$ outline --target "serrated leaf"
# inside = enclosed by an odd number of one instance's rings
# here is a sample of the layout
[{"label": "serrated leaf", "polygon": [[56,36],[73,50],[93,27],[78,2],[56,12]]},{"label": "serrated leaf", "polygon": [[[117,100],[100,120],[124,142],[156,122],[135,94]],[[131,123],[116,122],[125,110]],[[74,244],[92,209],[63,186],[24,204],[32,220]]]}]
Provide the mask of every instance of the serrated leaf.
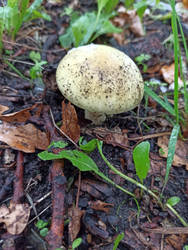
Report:
[{"label": "serrated leaf", "polygon": [[110,0],[97,0],[98,7],[98,11],[101,12],[102,10],[106,5],[109,1],[112,1]]},{"label": "serrated leaf", "polygon": [[71,27],[72,29],[74,46],[77,47],[82,45],[87,44],[95,29],[95,25],[96,15],[94,12],[89,12],[91,13],[87,13],[79,18],[73,23]]},{"label": "serrated leaf", "polygon": [[146,141],[139,144],[134,148],[133,153],[133,158],[136,170],[136,173],[142,183],[143,183],[143,181],[147,176],[150,166],[150,161],[149,157],[150,145],[148,141]]},{"label": "serrated leaf", "polygon": [[122,29],[115,27],[109,20],[105,18],[101,18],[100,20],[99,18],[99,22],[97,26],[96,31],[91,41],[95,40],[95,39],[101,35],[109,33],[118,33],[122,32]]}]

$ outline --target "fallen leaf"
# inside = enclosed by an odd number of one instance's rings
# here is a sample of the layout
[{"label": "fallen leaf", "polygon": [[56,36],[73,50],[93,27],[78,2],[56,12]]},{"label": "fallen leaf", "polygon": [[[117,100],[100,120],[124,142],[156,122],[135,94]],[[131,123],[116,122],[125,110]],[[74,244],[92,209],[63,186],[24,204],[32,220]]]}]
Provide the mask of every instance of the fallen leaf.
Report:
[{"label": "fallen leaf", "polygon": [[[87,192],[92,196],[98,199],[103,199],[104,195],[106,196],[110,196],[112,193],[111,187],[110,189],[108,186],[109,185],[99,182],[88,179],[83,179],[81,183],[81,191]],[[76,180],[75,185],[78,186],[78,181],[77,182]]]},{"label": "fallen leaf", "polygon": [[6,143],[13,148],[27,153],[31,153],[35,152],[36,147],[38,149],[44,150],[48,147],[49,143],[46,133],[42,132],[36,128],[33,124],[19,125],[20,126],[15,125],[11,125],[10,123],[5,122],[1,124],[0,125],[0,141]]},{"label": "fallen leaf", "polygon": [[67,104],[64,102],[62,102],[62,123],[61,130],[67,135],[75,142],[77,143],[80,137],[80,127],[78,123],[78,120],[75,108],[74,107],[70,102]]},{"label": "fallen leaf", "polygon": [[[186,169],[188,170],[188,143],[187,141],[177,140],[176,148],[173,163],[173,165],[179,167],[183,165],[186,165]],[[161,149],[159,151],[160,156],[163,157],[167,158],[168,152],[168,147],[169,137],[167,136],[163,136],[158,138],[157,144]]]},{"label": "fallen leaf", "polygon": [[159,235],[155,235],[155,237],[153,237],[155,242],[153,243],[151,238],[151,234],[141,232],[137,230],[125,230],[125,235],[123,240],[122,241],[131,249],[145,249],[160,250],[160,242],[161,236]]},{"label": "fallen leaf", "polygon": [[30,215],[30,209],[28,204],[27,203],[21,204],[16,204],[11,201],[10,204],[10,206],[8,208],[6,205],[2,205],[0,208],[0,223],[5,223],[7,230],[10,234],[14,234],[13,235],[22,233],[26,226]]},{"label": "fallen leaf", "polygon": [[128,139],[127,134],[128,131],[126,129],[122,130],[118,127],[114,128],[115,129],[110,130],[106,128],[99,127],[97,128],[93,128],[91,132],[95,134],[95,136],[101,140],[103,140],[106,144],[110,144],[114,146],[114,147],[117,146],[127,149],[129,147],[129,143]]},{"label": "fallen leaf", "polygon": [[[162,74],[163,78],[165,81],[166,82],[170,84],[174,83],[174,76],[175,64],[173,63],[170,65],[165,65],[161,67],[160,72]],[[178,82],[179,86],[183,86],[183,83],[181,79],[180,78],[179,76],[178,78]]]},{"label": "fallen leaf", "polygon": [[107,203],[106,203],[100,200],[96,200],[98,201],[89,201],[89,203],[88,203],[92,209],[97,210],[104,211],[105,213],[109,213],[110,207],[113,207],[114,205],[115,204]]},{"label": "fallen leaf", "polygon": [[99,221],[96,215],[95,216],[88,213],[84,213],[86,214],[83,217],[83,222],[88,231],[93,235],[94,235],[103,239],[107,239],[110,240],[109,235],[110,234],[106,231],[106,227],[105,223],[100,220]]},{"label": "fallen leaf", "polygon": [[9,107],[2,105],[0,105],[0,115],[4,113],[3,112],[7,111],[9,108]]},{"label": "fallen leaf", "polygon": [[37,103],[32,106],[28,108],[26,108],[17,112],[15,112],[8,114],[2,115],[1,110],[1,106],[0,109],[0,120],[8,122],[26,122],[31,116],[38,115],[38,114],[40,111],[42,107],[42,105],[41,103]]},{"label": "fallen leaf", "polygon": [[128,17],[129,15],[130,28],[132,32],[136,35],[140,37],[140,36],[144,36],[145,35],[145,31],[144,30],[143,25],[139,16],[137,15],[136,10],[129,10],[128,12],[127,10]]},{"label": "fallen leaf", "polygon": [[84,214],[86,212],[83,210],[78,209],[80,208],[75,207],[71,207],[69,210],[68,215],[69,213],[70,220],[68,228],[69,228],[69,234],[71,242],[72,242],[76,239],[78,234],[80,230],[80,226],[81,218]]},{"label": "fallen leaf", "polygon": [[145,34],[143,26],[141,21],[139,17],[136,12],[136,10],[128,10],[122,5],[120,5],[117,11],[118,15],[118,20],[116,16],[115,22],[119,23],[119,26],[122,27],[128,24],[129,24],[129,28],[135,35],[140,36],[144,36]]},{"label": "fallen leaf", "polygon": [[184,7],[188,9],[188,0],[183,0],[183,3]]},{"label": "fallen leaf", "polygon": [[173,249],[179,250],[183,249],[183,247],[187,240],[187,235],[183,234],[179,234],[181,235],[171,235],[167,237],[166,237],[165,241],[170,245],[174,248]]}]

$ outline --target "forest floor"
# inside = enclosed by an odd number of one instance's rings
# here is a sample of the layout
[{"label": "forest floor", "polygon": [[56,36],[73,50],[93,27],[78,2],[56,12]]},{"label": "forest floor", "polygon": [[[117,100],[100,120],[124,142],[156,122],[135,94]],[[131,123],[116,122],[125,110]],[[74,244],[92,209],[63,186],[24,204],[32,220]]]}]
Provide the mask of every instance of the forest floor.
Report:
[{"label": "forest floor", "polygon": [[[9,60],[26,77],[24,78],[10,68],[3,61],[0,67],[0,116],[1,122],[0,147],[0,196],[1,208],[5,205],[9,206],[10,200],[16,203],[29,204],[22,211],[24,219],[20,222],[16,221],[17,225],[9,224],[10,227],[24,227],[21,233],[14,228],[12,233],[8,232],[4,223],[0,223],[0,249],[55,249],[61,246],[47,247],[55,242],[54,235],[44,237],[40,235],[40,229],[35,225],[39,219],[48,223],[44,228],[51,230],[52,206],[56,205],[64,214],[64,228],[62,237],[62,246],[67,250],[75,238],[82,238],[82,242],[78,249],[113,249],[115,239],[119,234],[125,233],[117,249],[154,249],[182,249],[188,243],[187,238],[188,231],[174,214],[166,208],[162,208],[146,191],[141,197],[140,189],[133,184],[129,183],[109,169],[96,148],[90,155],[100,170],[117,184],[135,194],[138,201],[138,205],[133,198],[90,172],[80,172],[68,161],[43,161],[37,155],[49,145],[49,137],[68,141],[70,149],[74,150],[75,146],[56,129],[55,124],[59,123],[64,119],[74,122],[76,137],[83,136],[86,141],[96,138],[103,141],[103,153],[111,164],[126,175],[138,181],[132,156],[133,148],[141,142],[147,140],[150,144],[150,169],[144,184],[148,189],[154,190],[159,197],[162,192],[166,170],[166,157],[168,141],[173,127],[166,117],[170,115],[150,97],[147,103],[144,97],[140,106],[132,111],[108,117],[106,121],[100,126],[94,126],[89,121],[84,119],[84,111],[76,107],[74,111],[65,101],[57,87],[55,75],[58,63],[65,55],[67,51],[61,47],[58,38],[61,29],[67,27],[69,23],[68,17],[61,14],[65,6],[71,5],[82,13],[96,8],[95,1],[68,1],[63,5],[54,5],[47,3],[43,6],[52,18],[52,22],[42,21],[34,21],[21,29],[15,41],[4,42],[5,49],[14,51]],[[162,21],[144,17],[143,24],[145,31],[145,35],[139,37],[127,28],[125,32],[123,41],[112,35],[102,36],[93,42],[101,44],[108,44],[124,52],[134,59],[142,54],[150,54],[150,59],[144,62],[147,70],[143,70],[143,65],[139,65],[144,81],[150,82],[165,81],[165,77],[161,69],[174,63],[173,48],[169,44],[164,42],[172,32],[170,20]],[[164,203],[168,198],[175,196],[180,198],[180,202],[174,207],[180,216],[188,223],[188,159],[188,142],[178,139],[174,162],[170,172],[169,179],[163,194]],[[47,61],[42,73],[42,83],[37,79],[32,82],[28,78],[31,61],[28,56],[31,51],[40,52],[42,60]],[[164,87],[168,92],[168,100],[173,104],[173,94],[167,83]],[[78,121],[73,120],[62,112],[62,101],[64,110],[78,117]],[[162,94],[160,85],[152,85],[153,90],[160,95]],[[59,184],[55,177],[57,172],[62,178]],[[182,106],[182,98],[180,93],[179,102],[180,109]],[[58,164],[64,164],[62,171]],[[24,172],[23,179],[21,175],[22,167]],[[59,195],[58,188],[63,191]],[[58,193],[51,196],[52,191]],[[138,206],[141,210],[138,216]]]}]

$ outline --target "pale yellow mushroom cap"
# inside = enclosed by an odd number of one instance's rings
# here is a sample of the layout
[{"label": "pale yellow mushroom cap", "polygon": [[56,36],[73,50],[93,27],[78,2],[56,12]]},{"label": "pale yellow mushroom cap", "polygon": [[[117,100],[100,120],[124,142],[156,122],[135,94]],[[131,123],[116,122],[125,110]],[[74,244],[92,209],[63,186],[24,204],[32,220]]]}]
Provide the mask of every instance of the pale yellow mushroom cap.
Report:
[{"label": "pale yellow mushroom cap", "polygon": [[102,114],[117,114],[131,110],[139,104],[143,96],[144,88],[144,83],[140,71],[134,62],[124,53],[110,46],[90,44],[90,45],[83,46],[70,50],[65,57],[61,60],[57,69],[56,76],[58,86],[62,94],[75,105],[87,111]]}]

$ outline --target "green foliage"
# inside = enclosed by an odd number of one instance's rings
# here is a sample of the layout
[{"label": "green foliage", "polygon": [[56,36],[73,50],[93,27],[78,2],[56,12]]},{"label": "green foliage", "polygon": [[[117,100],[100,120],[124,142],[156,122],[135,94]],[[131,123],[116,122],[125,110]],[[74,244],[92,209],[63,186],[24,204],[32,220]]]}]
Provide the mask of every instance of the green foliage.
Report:
[{"label": "green foliage", "polygon": [[142,65],[143,67],[143,72],[146,72],[147,68],[147,65],[144,63],[147,61],[151,58],[151,55],[147,54],[142,54],[138,56],[135,58],[135,62],[136,61],[138,65]]},{"label": "green foliage", "polygon": [[93,139],[88,142],[84,141],[83,137],[80,137],[79,144],[80,149],[81,149],[86,152],[91,153],[97,146],[97,140],[95,139]]},{"label": "green foliage", "polygon": [[176,145],[177,141],[180,128],[179,124],[176,124],[173,128],[173,130],[172,130],[168,145],[168,151],[167,162],[166,169],[165,180],[163,189],[163,191],[167,183],[169,176],[170,171],[172,164],[175,152]]},{"label": "green foliage", "polygon": [[80,245],[82,242],[82,238],[76,238],[73,242],[72,244],[72,248],[73,250],[80,246]]},{"label": "green foliage", "polygon": [[174,206],[178,203],[180,202],[180,198],[176,196],[174,196],[170,198],[167,200],[167,202],[170,206]]},{"label": "green foliage", "polygon": [[38,220],[36,224],[35,225],[38,229],[40,233],[41,236],[44,237],[46,236],[49,230],[47,229],[49,228],[45,227],[49,225],[49,223],[42,220]]},{"label": "green foliage", "polygon": [[146,9],[148,5],[148,1],[146,0],[142,0],[140,1],[139,1],[133,4],[134,8],[135,9],[137,13],[140,18],[141,19],[142,19]]},{"label": "green foliage", "polygon": [[[43,160],[66,159],[67,159],[72,162],[72,164],[76,167],[81,171],[91,171],[95,173],[95,174],[99,176],[107,182],[113,185],[125,193],[131,196],[135,201],[139,211],[139,206],[137,201],[135,195],[127,190],[120,186],[115,183],[101,172],[98,168],[98,167],[95,163],[88,155],[83,152],[76,150],[67,150],[63,149],[62,151],[57,154],[55,154],[46,150],[38,154],[39,158]],[[161,207],[163,207],[163,205],[160,200],[158,196],[146,187],[140,183],[133,179],[125,175],[118,170],[107,160],[102,151],[102,142],[96,139],[93,139],[97,142],[92,141],[91,145],[92,143],[94,146],[96,142],[99,153],[104,161],[113,172],[123,178],[127,181],[132,183],[144,190],[154,197]],[[167,207],[177,216],[184,226],[187,226],[187,224],[184,220],[173,208],[170,204],[166,203],[166,207]],[[86,148],[86,152],[91,150],[90,143],[90,142],[86,143],[85,142]],[[52,146],[60,144],[62,148],[63,146],[64,148],[64,142],[61,144],[59,141],[58,144],[54,143],[50,145],[52,145],[49,149],[49,151]],[[82,139],[79,141],[81,142],[83,146]],[[96,147],[92,146],[94,150],[94,148]]]},{"label": "green foliage", "polygon": [[136,170],[136,173],[139,178],[142,184],[147,175],[150,167],[149,151],[150,153],[150,145],[148,141],[144,141],[146,142],[142,142],[135,147],[133,151],[133,158]]},{"label": "green foliage", "polygon": [[66,13],[70,13],[70,25],[69,27],[64,34],[59,37],[60,42],[63,47],[66,48],[70,48],[72,44],[76,47],[90,43],[98,37],[103,34],[110,33],[116,33],[121,32],[121,29],[117,28],[111,23],[109,19],[114,16],[114,13],[112,12],[116,6],[118,2],[117,0],[113,1],[109,0],[98,0],[97,2],[98,10],[97,12],[93,11],[91,12],[87,12],[83,15],[80,16],[77,12],[73,12],[69,10],[65,10]]},{"label": "green foliage", "polygon": [[45,61],[41,61],[41,57],[39,52],[37,52],[31,51],[29,55],[30,59],[36,64],[30,69],[30,76],[32,80],[38,78],[40,78],[42,75],[42,65],[44,65],[48,63]]},{"label": "green foliage", "polygon": [[2,43],[2,35],[5,31],[14,39],[17,33],[20,29],[23,23],[38,18],[43,18],[47,20],[51,20],[50,16],[44,13],[39,10],[41,7],[43,0],[34,0],[32,4],[30,6],[29,4],[29,0],[8,0],[6,6],[0,7],[0,40]]},{"label": "green foliage", "polygon": [[174,109],[169,102],[168,103],[166,98],[165,101],[161,98],[153,91],[149,87],[145,85],[144,88],[145,93],[152,97],[152,99],[153,99],[158,103],[167,111],[173,116],[175,117],[176,114],[175,113]]},{"label": "green foliage", "polygon": [[124,237],[124,233],[122,232],[120,235],[119,233],[114,242],[113,250],[116,250],[119,244]]}]

